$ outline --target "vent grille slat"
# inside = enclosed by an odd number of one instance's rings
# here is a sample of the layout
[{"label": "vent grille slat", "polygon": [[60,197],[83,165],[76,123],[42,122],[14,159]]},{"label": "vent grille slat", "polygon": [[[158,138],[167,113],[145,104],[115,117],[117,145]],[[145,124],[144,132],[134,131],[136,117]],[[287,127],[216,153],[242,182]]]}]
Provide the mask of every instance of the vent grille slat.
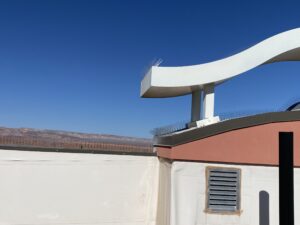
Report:
[{"label": "vent grille slat", "polygon": [[233,177],[237,178],[237,174],[235,173],[230,172],[218,171],[211,171],[210,174],[211,172],[211,176],[227,177]]},{"label": "vent grille slat", "polygon": [[211,188],[209,189],[213,190],[217,190],[224,191],[222,190],[235,191],[236,189],[236,187],[221,186],[211,186]]},{"label": "vent grille slat", "polygon": [[215,206],[214,209],[216,211],[222,211],[220,212],[225,211],[235,211],[236,209],[236,207],[228,206],[227,205],[225,206],[217,205],[219,206]]},{"label": "vent grille slat", "polygon": [[223,201],[219,200],[210,200],[210,204],[213,205],[225,205],[236,206],[236,201],[232,201],[222,200]]},{"label": "vent grille slat", "polygon": [[210,185],[219,186],[229,186],[236,187],[237,182],[228,182],[214,181],[210,181]]},{"label": "vent grille slat", "polygon": [[208,168],[208,190],[207,207],[210,211],[215,212],[234,212],[239,210],[240,186],[240,169],[224,168]]},{"label": "vent grille slat", "polygon": [[211,179],[209,180],[214,181],[221,181],[236,182],[237,180],[237,178],[233,177],[235,178],[227,177],[219,177],[211,176]]},{"label": "vent grille slat", "polygon": [[210,198],[210,200],[228,200],[235,201],[237,200],[237,196],[229,196],[225,195],[227,196],[223,195],[224,196],[220,195],[221,196],[217,195],[211,195]]},{"label": "vent grille slat", "polygon": [[234,191],[235,192],[227,191],[217,191],[211,190],[210,193],[212,195],[226,195],[227,196],[231,195],[236,196],[236,192]]}]

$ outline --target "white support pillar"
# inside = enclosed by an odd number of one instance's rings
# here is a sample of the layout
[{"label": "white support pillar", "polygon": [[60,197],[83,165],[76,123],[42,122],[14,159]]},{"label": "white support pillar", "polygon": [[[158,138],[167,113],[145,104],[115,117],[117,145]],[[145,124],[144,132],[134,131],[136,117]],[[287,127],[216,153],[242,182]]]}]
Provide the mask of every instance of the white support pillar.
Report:
[{"label": "white support pillar", "polygon": [[203,119],[209,119],[214,117],[214,84],[208,84],[210,85],[205,85],[204,87],[203,108]]},{"label": "white support pillar", "polygon": [[201,106],[201,93],[202,91],[200,90],[196,90],[198,91],[193,91],[192,94],[192,101],[191,118],[191,122],[199,121],[200,120]]}]

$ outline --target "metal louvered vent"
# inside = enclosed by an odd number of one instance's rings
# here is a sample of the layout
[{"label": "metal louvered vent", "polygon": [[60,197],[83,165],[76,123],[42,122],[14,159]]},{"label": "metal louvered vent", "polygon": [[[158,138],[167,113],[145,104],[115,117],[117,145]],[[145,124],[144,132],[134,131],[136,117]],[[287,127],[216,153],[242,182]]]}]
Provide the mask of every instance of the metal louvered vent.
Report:
[{"label": "metal louvered vent", "polygon": [[221,168],[215,167],[217,168],[208,168],[208,174],[207,172],[208,177],[207,208],[208,212],[223,212],[221,213],[227,212],[231,213],[236,212],[240,210],[240,169],[225,168]]}]

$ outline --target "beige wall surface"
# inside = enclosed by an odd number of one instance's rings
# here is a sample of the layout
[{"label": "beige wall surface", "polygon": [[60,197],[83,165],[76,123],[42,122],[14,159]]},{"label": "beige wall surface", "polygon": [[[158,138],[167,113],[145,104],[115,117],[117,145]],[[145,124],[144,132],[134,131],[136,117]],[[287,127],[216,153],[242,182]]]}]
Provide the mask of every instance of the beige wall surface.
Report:
[{"label": "beige wall surface", "polygon": [[158,161],[157,157],[95,154],[65,153],[24,151],[0,150],[0,225],[80,225],[108,225],[154,225],[156,220],[158,181]]},{"label": "beige wall surface", "polygon": [[[259,192],[266,191],[269,195],[269,200],[270,214],[265,216],[269,216],[269,225],[279,225],[279,208],[278,197],[279,189],[278,185],[279,179],[278,167],[251,166],[239,165],[219,164],[176,161],[169,165],[170,169],[171,182],[170,193],[171,197],[169,202],[170,208],[170,215],[166,214],[164,216],[170,216],[170,222],[167,224],[160,223],[160,221],[166,221],[169,219],[158,220],[158,225],[242,225],[259,225]],[[241,211],[240,215],[228,215],[205,213],[206,191],[206,175],[205,171],[207,166],[226,167],[241,168]],[[295,224],[300,224],[300,217],[299,213],[300,207],[300,169],[296,168],[295,173]]]}]

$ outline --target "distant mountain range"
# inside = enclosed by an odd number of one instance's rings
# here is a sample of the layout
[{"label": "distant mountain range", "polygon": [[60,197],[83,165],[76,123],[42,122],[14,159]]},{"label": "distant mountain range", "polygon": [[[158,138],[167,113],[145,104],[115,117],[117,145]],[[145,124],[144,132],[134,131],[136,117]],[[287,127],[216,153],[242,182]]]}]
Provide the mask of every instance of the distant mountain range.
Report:
[{"label": "distant mountain range", "polygon": [[86,152],[95,152],[130,153],[138,153],[153,154],[152,142],[151,139],[129,137],[103,134],[91,134],[85,133],[50,130],[43,130],[27,128],[12,128],[0,127],[0,146],[5,147],[27,148],[46,150],[55,150],[57,151],[62,150]]}]

